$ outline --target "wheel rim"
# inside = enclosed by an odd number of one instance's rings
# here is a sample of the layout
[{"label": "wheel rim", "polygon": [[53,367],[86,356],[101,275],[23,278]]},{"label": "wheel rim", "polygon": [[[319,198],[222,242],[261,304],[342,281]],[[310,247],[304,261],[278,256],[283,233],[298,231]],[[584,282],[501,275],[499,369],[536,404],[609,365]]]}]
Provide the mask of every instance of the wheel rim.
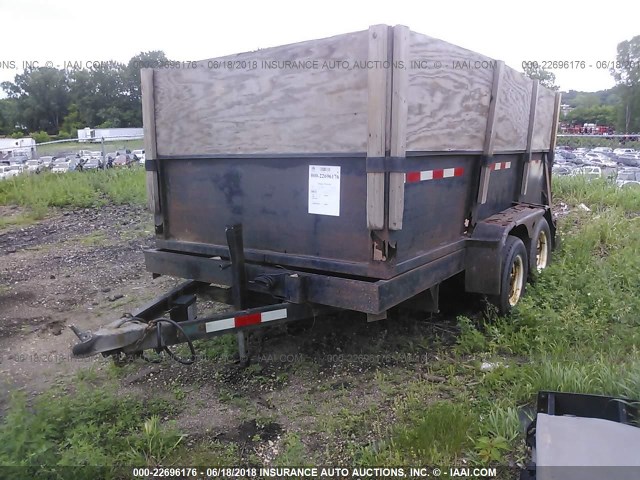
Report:
[{"label": "wheel rim", "polygon": [[524,282],[524,264],[521,256],[517,255],[514,259],[511,267],[510,278],[509,301],[510,306],[515,306],[518,302],[522,293],[522,290]]},{"label": "wheel rim", "polygon": [[536,267],[538,272],[541,272],[547,266],[548,260],[548,239],[545,231],[541,231],[539,235],[537,240],[536,257]]}]

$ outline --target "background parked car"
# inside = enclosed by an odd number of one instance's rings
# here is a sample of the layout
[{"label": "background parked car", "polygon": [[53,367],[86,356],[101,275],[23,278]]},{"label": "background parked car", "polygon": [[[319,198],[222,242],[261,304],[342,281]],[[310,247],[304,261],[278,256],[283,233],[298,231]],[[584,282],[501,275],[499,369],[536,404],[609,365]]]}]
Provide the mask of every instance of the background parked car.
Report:
[{"label": "background parked car", "polygon": [[103,165],[102,160],[98,158],[93,157],[83,163],[83,170],[95,170],[102,169]]},{"label": "background parked car", "polygon": [[583,176],[590,180],[596,178],[602,178],[602,169],[598,166],[583,166],[572,170],[571,175],[574,176]]},{"label": "background parked car", "polygon": [[552,169],[552,174],[554,175],[558,175],[562,176],[571,175],[573,169],[567,166],[559,165],[554,165]]},{"label": "background parked car", "polygon": [[619,187],[627,187],[625,188],[633,187],[640,188],[640,168],[627,168],[619,171],[616,180],[616,185]]},{"label": "background parked car", "polygon": [[16,155],[9,158],[12,164],[19,164],[24,165],[30,159],[25,155]]},{"label": "background parked car", "polygon": [[18,172],[18,174],[23,173],[26,171],[27,167],[26,162],[22,163],[23,162],[18,162],[14,160],[12,160],[9,166],[14,168],[12,169]]},{"label": "background parked car", "polygon": [[613,152],[613,150],[609,147],[597,147],[592,150],[592,152],[607,154],[612,154]]},{"label": "background parked car", "polygon": [[26,167],[26,171],[29,173],[39,173],[44,169],[43,165],[42,160],[38,159],[34,159],[27,161]]},{"label": "background parked car", "polygon": [[640,167],[640,153],[628,153],[630,154],[625,154],[617,156],[618,162],[626,166],[633,167]]},{"label": "background parked car", "polygon": [[42,162],[42,169],[50,169],[53,163],[57,157],[53,156],[43,156],[38,159]]},{"label": "background parked car", "polygon": [[0,168],[0,179],[7,179],[11,178],[20,174],[20,170],[16,166],[12,165],[6,166],[8,165],[1,165]]},{"label": "background parked car", "polygon": [[142,165],[144,165],[145,161],[145,152],[144,148],[139,150],[133,150],[132,154],[134,158],[134,160],[136,160]]},{"label": "background parked car", "polygon": [[585,156],[585,158],[590,164],[603,167],[608,167],[612,168],[616,167],[616,162],[605,155],[601,153],[593,152],[588,152]]},{"label": "background parked car", "polygon": [[555,152],[555,161],[560,163],[563,161],[572,160],[576,158],[576,155],[568,150],[556,149]]},{"label": "background parked car", "polygon": [[134,161],[133,156],[130,154],[122,153],[118,155],[117,156],[113,162],[113,166],[118,168],[125,167],[129,167]]},{"label": "background parked car", "polygon": [[63,158],[56,159],[53,165],[52,172],[55,173],[66,173],[75,170],[77,166],[79,160],[74,157],[61,157]]},{"label": "background parked car", "polygon": [[634,149],[628,148],[619,148],[614,150],[613,149],[613,153],[616,155],[618,155],[631,154],[636,153]]}]

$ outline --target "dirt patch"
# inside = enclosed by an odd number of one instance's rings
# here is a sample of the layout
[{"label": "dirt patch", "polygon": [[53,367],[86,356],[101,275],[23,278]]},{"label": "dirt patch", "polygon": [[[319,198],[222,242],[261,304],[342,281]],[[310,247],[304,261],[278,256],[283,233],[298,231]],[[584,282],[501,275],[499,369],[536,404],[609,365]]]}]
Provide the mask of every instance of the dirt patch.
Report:
[{"label": "dirt patch", "polygon": [[26,214],[29,210],[24,207],[13,205],[0,205],[0,217],[3,218],[17,217]]},{"label": "dirt patch", "polygon": [[78,340],[68,327],[72,323],[85,330],[95,328],[122,315],[141,303],[175,285],[176,280],[164,277],[155,280],[145,271],[142,249],[153,244],[151,217],[142,207],[110,205],[98,208],[60,211],[34,225],[6,229],[0,232],[0,353],[0,374],[4,379],[4,387],[0,393],[0,404],[14,388],[36,393],[83,367],[104,361],[99,358],[79,360],[70,357],[70,348]]}]

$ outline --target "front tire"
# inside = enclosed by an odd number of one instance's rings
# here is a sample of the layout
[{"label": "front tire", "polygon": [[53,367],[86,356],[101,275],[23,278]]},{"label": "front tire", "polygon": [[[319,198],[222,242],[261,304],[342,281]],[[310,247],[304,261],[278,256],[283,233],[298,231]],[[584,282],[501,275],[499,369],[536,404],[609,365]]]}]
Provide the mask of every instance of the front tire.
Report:
[{"label": "front tire", "polygon": [[501,314],[508,314],[517,304],[524,293],[528,272],[528,264],[529,266],[527,251],[523,242],[518,238],[511,235],[507,237],[503,250],[500,294],[490,299],[496,306]]}]

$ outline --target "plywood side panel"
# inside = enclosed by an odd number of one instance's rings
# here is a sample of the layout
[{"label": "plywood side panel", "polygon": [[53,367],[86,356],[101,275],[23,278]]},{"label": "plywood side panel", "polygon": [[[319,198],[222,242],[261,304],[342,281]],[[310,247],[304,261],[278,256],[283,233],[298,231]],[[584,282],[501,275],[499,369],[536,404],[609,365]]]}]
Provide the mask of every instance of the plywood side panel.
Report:
[{"label": "plywood side panel", "polygon": [[[239,68],[214,67],[215,61],[200,61],[197,69],[155,69],[156,133],[157,150],[160,156],[172,155],[314,153],[342,152],[346,153],[365,152],[367,148],[367,91],[368,71],[365,63],[368,57],[368,32],[364,31],[225,57],[217,60],[235,63]],[[310,68],[296,68],[275,62],[304,61]],[[353,68],[356,62],[362,62],[364,68]]]},{"label": "plywood side panel", "polygon": [[532,145],[532,150],[549,150],[551,139],[551,132],[554,121],[555,92],[543,87],[539,87],[538,94],[538,101],[534,126]]},{"label": "plywood side panel", "polygon": [[510,67],[505,66],[501,83],[499,97],[496,108],[495,139],[494,152],[521,150],[526,149],[527,141],[527,135],[531,102],[531,96],[533,81]]},{"label": "plywood side panel", "polygon": [[408,107],[407,138],[407,151],[433,151],[464,150],[482,151],[493,77],[492,59],[428,36],[410,32]]}]

